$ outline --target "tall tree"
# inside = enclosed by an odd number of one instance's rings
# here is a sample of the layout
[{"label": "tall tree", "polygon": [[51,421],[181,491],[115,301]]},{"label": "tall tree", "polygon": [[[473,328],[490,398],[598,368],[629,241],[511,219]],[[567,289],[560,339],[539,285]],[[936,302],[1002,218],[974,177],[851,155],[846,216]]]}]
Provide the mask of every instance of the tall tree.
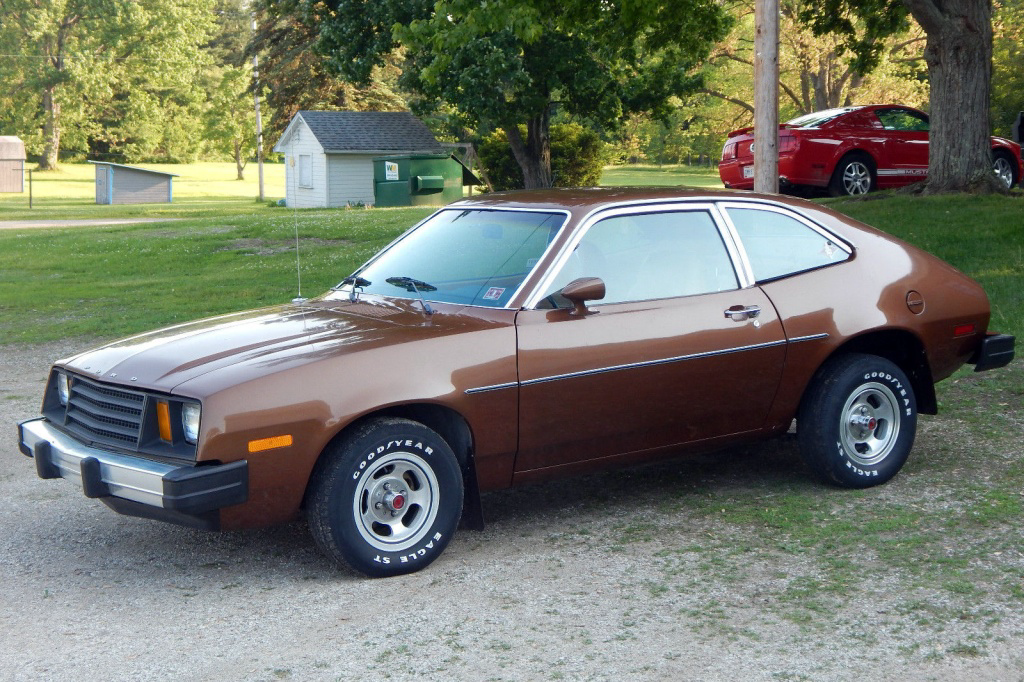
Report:
[{"label": "tall tree", "polygon": [[[305,15],[313,18],[320,34],[317,49],[328,58],[330,67],[356,82],[366,82],[371,68],[401,45],[408,56],[401,82],[424,98],[425,103],[446,102],[480,126],[503,129],[523,173],[525,187],[546,187],[552,184],[550,153],[550,123],[556,107],[568,115],[580,115],[602,126],[615,127],[628,111],[668,112],[669,97],[694,90],[700,83],[691,70],[724,34],[729,20],[714,0],[682,0],[675,2],[564,0],[494,0],[484,3],[473,0],[292,0]],[[526,135],[520,133],[519,124],[525,125]]]},{"label": "tall tree", "polygon": [[[158,0],[142,3],[131,0],[4,0],[0,15],[6,57],[0,60],[0,76],[15,73],[14,90],[35,110],[34,121],[22,121],[27,137],[34,138],[31,128],[37,126],[41,170],[56,168],[66,131],[70,129],[80,143],[83,137],[99,132],[98,119],[105,115],[127,127],[134,126],[138,135],[154,137],[158,128],[153,119],[163,118],[162,145],[176,137],[187,137],[193,132],[184,118],[195,120],[195,70],[205,61],[198,47],[205,42],[210,26],[209,0]],[[73,128],[66,125],[70,114]]]},{"label": "tall tree", "polygon": [[924,55],[928,70],[931,92],[929,174],[923,190],[929,193],[955,191],[1005,191],[993,176],[991,163],[989,110],[992,69],[992,0],[815,0],[808,3],[803,15],[819,32],[833,32],[845,37],[855,56],[854,62],[859,72],[867,71],[878,59],[880,39],[906,28],[908,14],[923,28],[927,37]]}]

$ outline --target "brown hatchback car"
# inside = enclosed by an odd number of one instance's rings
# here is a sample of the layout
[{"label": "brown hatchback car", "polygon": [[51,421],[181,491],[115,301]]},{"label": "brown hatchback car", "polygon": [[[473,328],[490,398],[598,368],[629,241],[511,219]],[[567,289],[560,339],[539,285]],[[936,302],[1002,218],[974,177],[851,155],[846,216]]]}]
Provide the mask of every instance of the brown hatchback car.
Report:
[{"label": "brown hatchback car", "polygon": [[460,523],[482,527],[481,492],[783,434],[796,419],[799,448],[814,473],[839,486],[864,487],[886,482],[900,470],[911,451],[918,413],[936,412],[934,384],[968,362],[980,370],[1006,365],[1014,355],[1014,337],[988,333],[989,301],[978,283],[926,253],[814,203],[776,196],[662,189],[578,189],[488,195],[451,204],[412,228],[332,290],[315,299],[186,324],[116,342],[54,364],[45,392],[41,417],[19,424],[20,446],[43,478],[68,478],[119,512],[216,530],[287,522],[305,511],[314,539],[328,556],[375,577],[411,572],[437,559]]}]

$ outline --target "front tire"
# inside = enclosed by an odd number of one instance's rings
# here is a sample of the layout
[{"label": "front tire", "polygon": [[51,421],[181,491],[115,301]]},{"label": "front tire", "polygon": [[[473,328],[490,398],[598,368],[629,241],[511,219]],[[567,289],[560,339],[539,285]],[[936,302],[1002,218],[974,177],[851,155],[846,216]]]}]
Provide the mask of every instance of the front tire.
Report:
[{"label": "front tire", "polygon": [[859,196],[867,193],[876,187],[875,170],[874,164],[870,157],[862,153],[851,153],[841,159],[835,169],[829,185],[829,193],[833,196]]},{"label": "front tire", "polygon": [[307,507],[308,522],[315,542],[328,557],[373,577],[391,576],[414,572],[427,566],[441,554],[458,526],[463,504],[463,482],[460,467],[450,446],[436,433],[420,423],[401,418],[383,418],[362,424],[327,451],[313,474]]},{"label": "front tire", "polygon": [[865,488],[887,482],[901,470],[909,455],[915,438],[917,415],[916,399],[908,377],[895,364],[881,357],[863,354],[847,354],[831,360],[820,369],[803,399],[797,423],[799,449],[808,466],[820,477],[831,483],[850,488]]}]

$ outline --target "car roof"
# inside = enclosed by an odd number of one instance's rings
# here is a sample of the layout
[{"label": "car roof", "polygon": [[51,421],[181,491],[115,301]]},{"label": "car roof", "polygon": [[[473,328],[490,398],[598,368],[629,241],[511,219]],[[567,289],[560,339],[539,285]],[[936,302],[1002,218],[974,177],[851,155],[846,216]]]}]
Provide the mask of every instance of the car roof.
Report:
[{"label": "car roof", "polygon": [[788,198],[775,195],[761,194],[738,190],[663,186],[659,187],[617,187],[557,188],[489,193],[461,200],[449,205],[448,208],[514,208],[569,211],[575,213],[581,211],[588,212],[614,206],[653,202],[745,200],[755,199],[786,202]]}]

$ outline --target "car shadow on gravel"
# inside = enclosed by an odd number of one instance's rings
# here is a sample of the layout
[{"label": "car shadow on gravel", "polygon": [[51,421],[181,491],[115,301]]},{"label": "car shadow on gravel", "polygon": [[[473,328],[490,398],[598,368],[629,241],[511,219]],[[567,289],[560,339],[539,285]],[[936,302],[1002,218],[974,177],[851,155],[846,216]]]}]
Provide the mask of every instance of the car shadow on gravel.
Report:
[{"label": "car shadow on gravel", "polygon": [[555,518],[584,514],[608,517],[632,513],[642,514],[663,507],[667,501],[680,501],[689,496],[712,494],[725,495],[732,491],[766,490],[773,487],[816,487],[821,485],[805,466],[799,456],[795,436],[789,434],[768,441],[701,454],[690,454],[661,462],[554,481],[484,494],[483,502],[487,526],[526,525]]}]

